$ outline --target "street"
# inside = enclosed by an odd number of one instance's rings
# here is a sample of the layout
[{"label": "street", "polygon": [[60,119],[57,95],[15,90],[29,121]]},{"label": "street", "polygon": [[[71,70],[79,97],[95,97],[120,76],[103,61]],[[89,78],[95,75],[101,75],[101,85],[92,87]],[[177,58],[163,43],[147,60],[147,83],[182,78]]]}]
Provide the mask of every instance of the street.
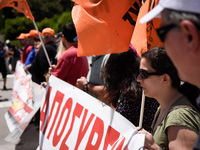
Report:
[{"label": "street", "polygon": [[12,143],[8,142],[4,140],[6,136],[10,133],[5,120],[4,115],[8,110],[11,105],[11,100],[12,88],[13,84],[14,74],[11,74],[7,75],[7,85],[6,83],[7,90],[2,90],[3,86],[3,82],[2,77],[0,72],[0,121],[0,150],[34,150],[37,148],[39,139],[39,130],[38,126],[31,122],[24,132],[21,137],[21,141],[16,145]]}]

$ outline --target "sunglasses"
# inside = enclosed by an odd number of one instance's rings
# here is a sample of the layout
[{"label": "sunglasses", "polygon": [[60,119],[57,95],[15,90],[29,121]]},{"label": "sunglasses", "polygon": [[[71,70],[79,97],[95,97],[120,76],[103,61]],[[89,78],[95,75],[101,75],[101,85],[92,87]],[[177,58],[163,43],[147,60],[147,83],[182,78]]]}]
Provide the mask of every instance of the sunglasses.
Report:
[{"label": "sunglasses", "polygon": [[156,72],[152,72],[150,73],[145,70],[141,69],[139,71],[139,75],[140,75],[142,79],[147,79],[149,76],[154,75],[160,75],[160,74]]},{"label": "sunglasses", "polygon": [[172,29],[178,25],[173,24],[169,24],[169,25],[164,26],[157,29],[156,30],[158,36],[160,40],[160,41],[164,42],[165,40],[165,38],[168,32]]}]

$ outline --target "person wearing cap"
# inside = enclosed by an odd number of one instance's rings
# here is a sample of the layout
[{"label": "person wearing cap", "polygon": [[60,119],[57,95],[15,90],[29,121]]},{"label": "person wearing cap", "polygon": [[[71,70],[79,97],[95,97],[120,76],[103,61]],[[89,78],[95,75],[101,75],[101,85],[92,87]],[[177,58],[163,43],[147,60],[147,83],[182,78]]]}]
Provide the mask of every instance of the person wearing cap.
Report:
[{"label": "person wearing cap", "polygon": [[[143,23],[147,22],[157,17],[161,17],[161,27],[157,30],[157,34],[162,42],[164,42],[165,48],[167,53],[177,68],[180,78],[184,81],[186,81],[200,88],[200,67],[199,69],[200,63],[200,8],[200,0],[160,0],[158,5],[155,7],[139,21]],[[200,135],[193,148],[195,150],[200,149]],[[174,139],[169,139],[175,144],[177,139],[179,139],[179,135],[176,131],[174,134]],[[200,95],[196,101],[199,106],[200,102]],[[147,138],[148,141],[153,138],[149,135]],[[181,138],[184,140],[185,136]],[[182,149],[185,147],[181,148]]]},{"label": "person wearing cap", "polygon": [[23,46],[22,51],[21,62],[24,64],[25,63],[29,53],[31,52],[33,47],[29,40],[28,39],[29,35],[30,37],[29,33],[22,33],[15,39],[18,39],[21,45]]},{"label": "person wearing cap", "polygon": [[[30,30],[29,33],[29,38],[28,36],[29,42],[32,46],[33,44],[33,47],[30,53],[29,53],[24,65],[24,69],[26,73],[28,69],[31,65],[33,61],[36,56],[36,53],[39,52],[35,50],[37,50],[36,48],[39,43],[40,45],[40,41],[38,37],[39,37],[38,34],[37,30]],[[41,34],[40,32],[39,34]]]},{"label": "person wearing cap", "polygon": [[74,86],[76,86],[76,80],[82,76],[86,77],[89,70],[89,67],[87,57],[77,57],[77,40],[76,36],[77,36],[75,27],[73,23],[67,23],[69,24],[65,24],[62,29],[62,37],[61,41],[63,46],[65,50],[59,57],[57,65],[53,71],[53,75],[69,83]]},{"label": "person wearing cap", "polygon": [[[50,67],[45,54],[43,47],[41,46],[36,56],[29,69],[27,70],[32,74],[32,78],[33,82],[34,82],[40,85],[42,83],[40,82],[45,82],[46,80],[44,75],[47,73],[48,73],[48,68]],[[49,58],[52,64],[56,64],[57,62],[57,60],[55,58],[57,51],[57,46],[54,41],[54,36],[55,34],[53,29],[49,28],[44,28],[42,31],[42,36],[45,48],[47,52]]]}]

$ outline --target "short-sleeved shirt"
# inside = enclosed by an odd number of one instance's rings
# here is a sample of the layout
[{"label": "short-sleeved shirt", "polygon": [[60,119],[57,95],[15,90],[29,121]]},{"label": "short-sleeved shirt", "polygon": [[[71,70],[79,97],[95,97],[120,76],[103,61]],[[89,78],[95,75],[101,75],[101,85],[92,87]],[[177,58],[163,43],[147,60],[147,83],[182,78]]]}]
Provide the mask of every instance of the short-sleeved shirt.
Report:
[{"label": "short-sleeved shirt", "polygon": [[36,55],[35,48],[33,47],[32,51],[29,53],[27,58],[25,62],[25,66],[26,66],[32,63]]},{"label": "short-sleeved shirt", "polygon": [[23,48],[22,49],[22,54],[21,61],[24,65],[25,63],[29,53],[32,51],[33,46],[29,45],[27,47]]},{"label": "short-sleeved shirt", "polygon": [[83,76],[86,77],[89,70],[89,67],[87,57],[77,57],[77,47],[73,46],[72,46],[64,52],[63,53],[60,57],[57,63],[57,66],[54,72],[53,71],[53,75],[75,86],[76,86],[77,79]]},{"label": "short-sleeved shirt", "polygon": [[[200,117],[197,111],[196,110],[192,108],[194,107],[185,96],[182,96],[171,106],[166,115],[158,126],[153,134],[155,142],[164,150],[168,150],[169,149],[168,145],[169,143],[167,135],[167,128],[174,125],[183,126],[193,131],[198,134],[200,130]],[[155,118],[152,125],[152,129],[153,129],[158,116],[160,111],[160,107],[159,107],[156,113]],[[180,107],[175,109],[174,110],[175,106],[182,106],[184,107]]]}]

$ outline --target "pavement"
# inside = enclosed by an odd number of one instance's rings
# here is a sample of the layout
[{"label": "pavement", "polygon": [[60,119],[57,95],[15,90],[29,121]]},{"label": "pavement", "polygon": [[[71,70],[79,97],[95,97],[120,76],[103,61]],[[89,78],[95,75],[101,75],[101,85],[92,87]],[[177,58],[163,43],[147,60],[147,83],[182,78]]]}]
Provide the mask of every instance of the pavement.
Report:
[{"label": "pavement", "polygon": [[3,86],[3,82],[2,77],[0,72],[0,150],[34,150],[38,147],[39,141],[39,130],[38,126],[31,122],[23,133],[20,141],[18,144],[14,144],[6,141],[4,140],[6,136],[10,133],[5,120],[4,116],[6,112],[7,112],[11,105],[11,99],[13,83],[14,78],[14,74],[11,74],[7,75],[7,85],[6,83],[7,90],[2,90]]}]

